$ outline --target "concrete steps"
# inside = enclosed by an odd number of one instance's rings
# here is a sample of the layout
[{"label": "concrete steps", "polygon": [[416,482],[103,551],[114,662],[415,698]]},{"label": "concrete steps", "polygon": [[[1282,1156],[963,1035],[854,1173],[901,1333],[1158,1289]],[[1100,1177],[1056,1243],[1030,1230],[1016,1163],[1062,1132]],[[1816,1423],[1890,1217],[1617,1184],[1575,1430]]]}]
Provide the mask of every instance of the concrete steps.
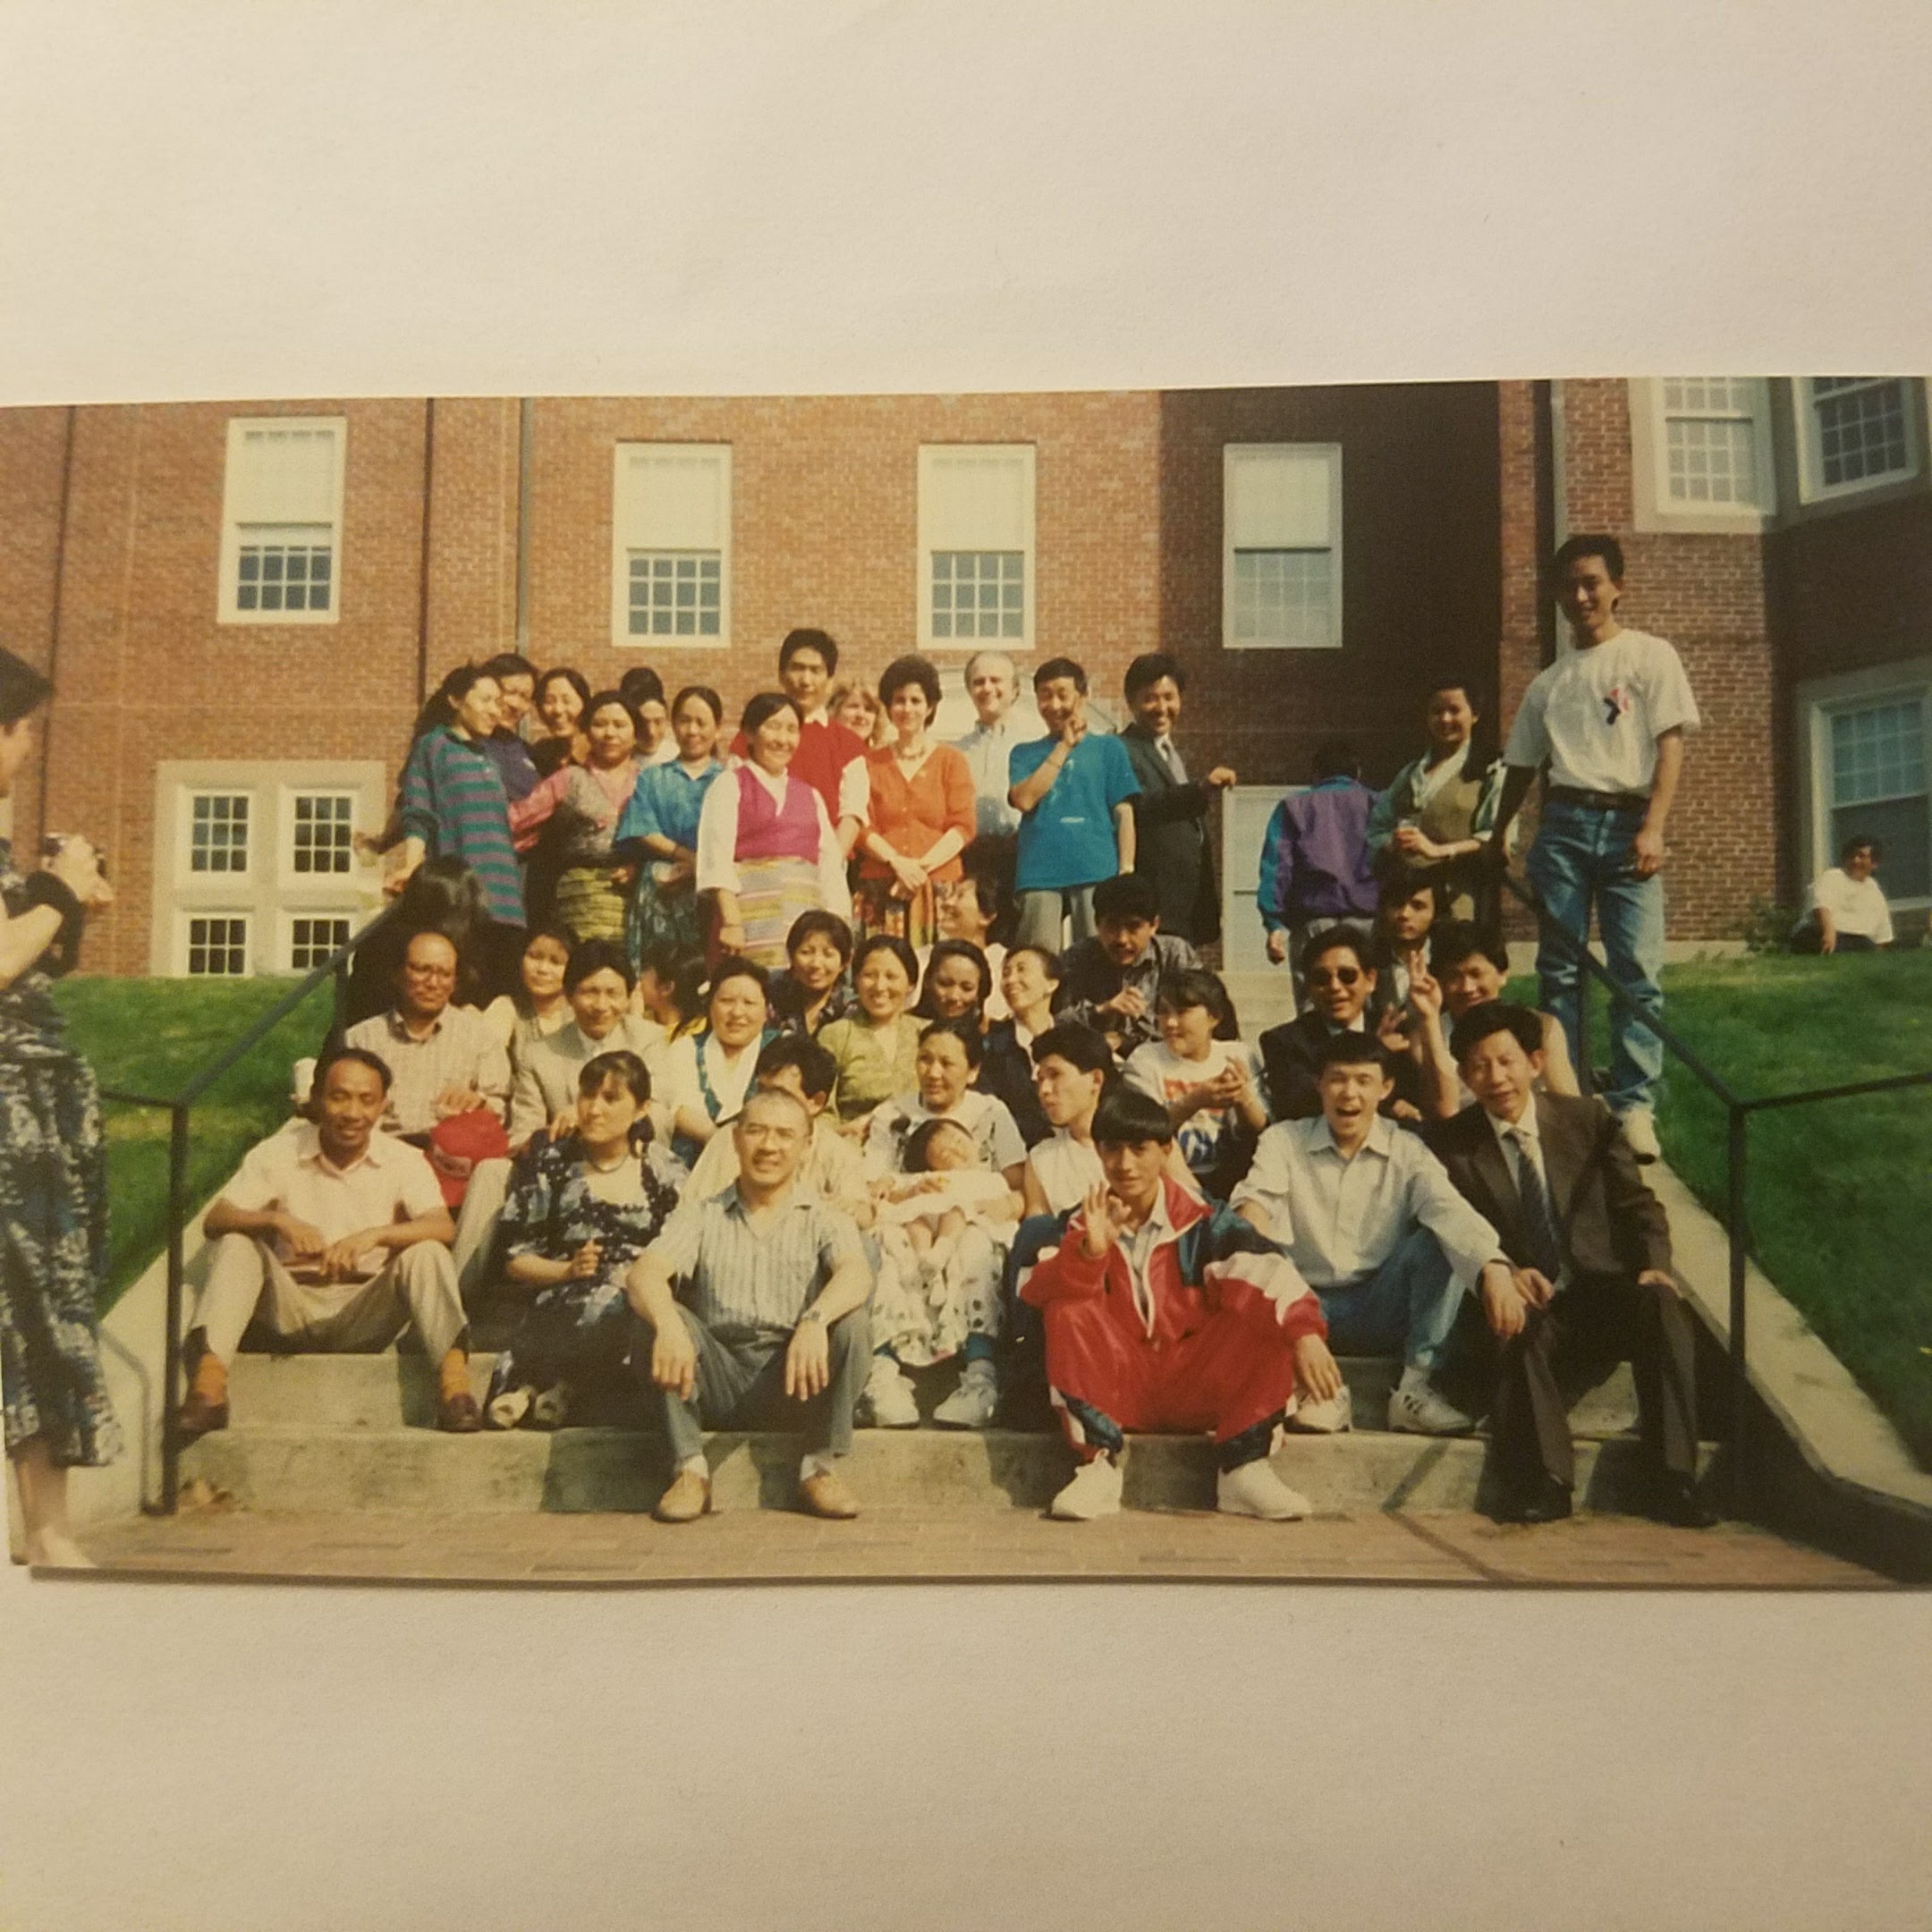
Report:
[{"label": "concrete steps", "polygon": [[[649,1509],[669,1477],[661,1439],[641,1428],[640,1404],[625,1421],[623,1395],[589,1427],[451,1436],[435,1430],[431,1370],[420,1356],[392,1351],[384,1354],[239,1358],[230,1381],[233,1425],[188,1447],[182,1476],[206,1480],[246,1509],[264,1513],[326,1510],[418,1513],[638,1511]],[[1281,1474],[1325,1512],[1467,1510],[1487,1501],[1484,1441],[1419,1438],[1381,1429],[1395,1365],[1354,1358],[1344,1361],[1360,1427],[1343,1436],[1292,1436],[1275,1461]],[[1069,1454],[1057,1435],[1006,1430],[958,1432],[928,1428],[860,1431],[846,1473],[871,1506],[1040,1508],[1066,1480]],[[1580,1402],[1572,1419],[1579,1442],[1579,1496],[1599,1509],[1630,1502],[1638,1470],[1633,1393],[1625,1370]],[[1215,1460],[1206,1438],[1140,1436],[1130,1444],[1125,1498],[1131,1507],[1183,1509],[1213,1506]],[[788,1507],[798,1462],[795,1437],[720,1433],[709,1438],[716,1503],[724,1508]],[[474,1357],[471,1373],[479,1395],[494,1359]],[[943,1378],[924,1388],[927,1405],[945,1393]]]}]

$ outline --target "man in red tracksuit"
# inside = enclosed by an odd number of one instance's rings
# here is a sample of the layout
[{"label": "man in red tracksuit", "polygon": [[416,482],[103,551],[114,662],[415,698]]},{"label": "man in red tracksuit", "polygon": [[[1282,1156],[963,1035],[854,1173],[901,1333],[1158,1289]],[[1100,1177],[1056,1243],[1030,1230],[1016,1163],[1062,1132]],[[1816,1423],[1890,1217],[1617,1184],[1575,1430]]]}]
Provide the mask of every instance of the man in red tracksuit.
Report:
[{"label": "man in red tracksuit", "polygon": [[1018,1276],[1021,1297],[1043,1311],[1046,1376],[1079,1463],[1072,1482],[1053,1500],[1052,1515],[1083,1521],[1120,1510],[1125,1430],[1212,1431],[1218,1453],[1217,1506],[1226,1513],[1280,1520],[1308,1515],[1311,1504],[1276,1478],[1267,1460],[1300,1379],[1318,1393],[1339,1382],[1319,1303],[1278,1247],[1221,1204],[1202,1201],[1164,1173],[1173,1134],[1165,1106],[1131,1090],[1107,1096],[1096,1114],[1092,1132],[1106,1180],[1060,1221],[1057,1235]]}]

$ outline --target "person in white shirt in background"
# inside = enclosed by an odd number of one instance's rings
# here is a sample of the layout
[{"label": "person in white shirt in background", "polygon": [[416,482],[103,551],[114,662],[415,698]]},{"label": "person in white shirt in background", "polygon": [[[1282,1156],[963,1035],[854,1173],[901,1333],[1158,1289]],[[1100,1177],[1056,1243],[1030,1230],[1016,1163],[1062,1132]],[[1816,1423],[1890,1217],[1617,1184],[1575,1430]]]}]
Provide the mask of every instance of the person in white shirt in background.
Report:
[{"label": "person in white shirt in background", "polygon": [[1042,734],[1039,720],[1030,706],[1015,709],[1018,679],[1013,658],[999,651],[978,651],[967,661],[962,675],[978,722],[954,743],[965,756],[974,778],[978,837],[1010,837],[1017,833],[1020,815],[1008,801],[1011,750]]},{"label": "person in white shirt in background", "polygon": [[1219,977],[1204,969],[1185,969],[1161,980],[1155,1006],[1162,1038],[1138,1047],[1125,1063],[1126,1080],[1165,1106],[1179,1149],[1199,1191],[1209,1199],[1226,1199],[1248,1167],[1258,1136],[1269,1125],[1257,1049],[1236,1035],[1233,1004]]},{"label": "person in white shirt in background", "polygon": [[1808,889],[1804,915],[1792,934],[1791,947],[1795,953],[1825,954],[1870,950],[1893,945],[1894,934],[1885,894],[1874,875],[1881,855],[1877,840],[1854,835],[1843,847],[1840,867],[1826,869]]},{"label": "person in white shirt in background", "polygon": [[[1465,1297],[1482,1285],[1506,1288],[1513,1274],[1497,1232],[1458,1192],[1444,1165],[1420,1140],[1377,1114],[1391,1088],[1383,1049],[1372,1036],[1343,1031],[1324,1044],[1317,1067],[1321,1117],[1280,1123],[1262,1135],[1250,1172],[1233,1194],[1233,1209],[1282,1247],[1319,1299],[1335,1353],[1400,1354],[1404,1368],[1389,1406],[1389,1429],[1431,1435],[1465,1435],[1475,1422],[1444,1398],[1432,1383]],[[1328,1386],[1310,1386],[1292,1426],[1323,1433],[1350,1428],[1352,1409],[1346,1385],[1335,1377]]]},{"label": "person in white shirt in background", "polygon": [[[1563,1023],[1575,1064],[1584,1065],[1580,1031],[1580,953],[1595,911],[1609,975],[1646,1015],[1661,1015],[1665,924],[1662,869],[1666,860],[1665,829],[1682,770],[1686,735],[1701,723],[1698,707],[1676,650],[1664,640],[1618,622],[1625,564],[1621,544],[1610,535],[1576,535],[1556,551],[1550,573],[1573,646],[1532,681],[1513,721],[1504,755],[1508,767],[1489,851],[1506,862],[1508,828],[1539,770],[1548,768],[1549,783],[1541,820],[1524,872],[1561,936],[1546,934],[1538,951],[1539,1004]],[[1664,1057],[1663,1043],[1640,1016],[1614,1007],[1610,1014],[1611,1064],[1606,1099],[1640,1160],[1658,1157],[1652,1103]]]}]

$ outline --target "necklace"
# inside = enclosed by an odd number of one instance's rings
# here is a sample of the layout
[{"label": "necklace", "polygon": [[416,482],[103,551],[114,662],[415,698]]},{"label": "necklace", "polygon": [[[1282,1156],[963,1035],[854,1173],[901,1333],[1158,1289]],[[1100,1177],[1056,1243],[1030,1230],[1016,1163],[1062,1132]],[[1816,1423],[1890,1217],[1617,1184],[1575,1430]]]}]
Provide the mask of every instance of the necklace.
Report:
[{"label": "necklace", "polygon": [[632,1157],[631,1149],[627,1147],[623,1150],[615,1160],[608,1163],[600,1163],[587,1153],[586,1165],[589,1171],[596,1174],[606,1174],[616,1172],[628,1165]]}]

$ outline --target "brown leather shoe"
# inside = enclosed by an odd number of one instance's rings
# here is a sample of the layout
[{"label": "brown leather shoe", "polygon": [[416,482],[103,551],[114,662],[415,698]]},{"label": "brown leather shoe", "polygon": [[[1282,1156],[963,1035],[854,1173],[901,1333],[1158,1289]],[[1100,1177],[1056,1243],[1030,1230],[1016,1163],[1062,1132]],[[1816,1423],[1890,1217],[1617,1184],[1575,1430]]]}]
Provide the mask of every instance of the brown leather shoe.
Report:
[{"label": "brown leather shoe", "polygon": [[436,1419],[438,1428],[448,1433],[472,1433],[479,1431],[483,1426],[481,1412],[473,1395],[466,1391],[440,1398],[437,1404]]},{"label": "brown leather shoe", "polygon": [[696,1521],[710,1508],[711,1488],[709,1478],[692,1469],[680,1470],[660,1498],[652,1513],[657,1521],[666,1523],[684,1523]]},{"label": "brown leather shoe", "polygon": [[860,1504],[854,1494],[835,1470],[823,1470],[800,1479],[797,1490],[798,1507],[804,1513],[827,1520],[852,1520],[860,1514]]},{"label": "brown leather shoe", "polygon": [[194,1440],[209,1432],[227,1428],[231,1413],[227,1401],[214,1402],[199,1390],[191,1389],[178,1411],[177,1425],[178,1432],[184,1440]]}]

